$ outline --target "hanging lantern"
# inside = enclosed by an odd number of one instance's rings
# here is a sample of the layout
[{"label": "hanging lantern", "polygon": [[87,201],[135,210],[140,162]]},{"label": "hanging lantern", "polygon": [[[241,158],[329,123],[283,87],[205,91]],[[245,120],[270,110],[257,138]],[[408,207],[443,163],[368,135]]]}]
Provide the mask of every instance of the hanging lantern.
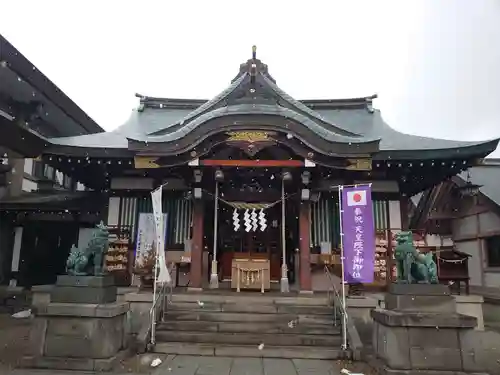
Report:
[{"label": "hanging lantern", "polygon": [[471,182],[470,177],[470,173],[471,172],[467,171],[467,179],[465,184],[461,186],[457,187],[457,190],[461,196],[465,198],[477,196],[477,195],[480,191],[480,189],[482,185],[475,184]]},{"label": "hanging lantern", "polygon": [[221,169],[215,171],[215,180],[219,182],[223,181],[224,179],[224,175]]},{"label": "hanging lantern", "polygon": [[292,174],[288,171],[284,171],[282,174],[282,180],[285,181],[291,181],[292,179]]}]

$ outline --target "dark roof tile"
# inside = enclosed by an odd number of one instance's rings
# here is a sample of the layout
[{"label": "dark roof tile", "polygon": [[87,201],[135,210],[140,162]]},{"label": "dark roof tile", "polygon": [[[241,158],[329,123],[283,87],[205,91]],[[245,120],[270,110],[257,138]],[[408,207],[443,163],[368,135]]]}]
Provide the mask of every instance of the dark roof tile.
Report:
[{"label": "dark roof tile", "polygon": [[[171,142],[182,138],[205,122],[218,117],[234,115],[260,114],[277,115],[292,119],[303,124],[325,140],[334,142],[361,143],[380,140],[378,158],[398,157],[407,158],[415,157],[414,151],[447,150],[446,157],[460,157],[461,152],[466,156],[481,157],[487,155],[497,144],[498,140],[482,142],[468,142],[452,141],[404,134],[393,129],[384,122],[379,111],[372,108],[371,101],[375,96],[345,100],[324,100],[320,101],[308,100],[305,104],[293,98],[278,87],[267,73],[267,66],[258,60],[250,60],[240,66],[240,74],[226,89],[208,102],[141,97],[142,111],[134,111],[128,122],[113,132],[96,135],[54,139],[49,140],[54,144],[87,147],[128,148],[128,139],[146,142]],[[240,100],[234,100],[251,92],[257,92],[245,98],[254,101],[245,104]],[[442,157],[438,152],[425,152],[425,158]],[[474,146],[482,146],[473,152],[460,149]],[[188,103],[201,104],[195,109]],[[319,110],[310,109],[317,102]],[[264,101],[258,101],[252,96],[258,96]],[[338,109],[335,103],[339,104],[342,109]]]}]

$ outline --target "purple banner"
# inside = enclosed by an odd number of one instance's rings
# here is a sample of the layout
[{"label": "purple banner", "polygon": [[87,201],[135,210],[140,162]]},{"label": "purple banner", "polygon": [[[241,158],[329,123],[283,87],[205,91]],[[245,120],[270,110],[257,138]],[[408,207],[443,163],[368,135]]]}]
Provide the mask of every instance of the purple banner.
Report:
[{"label": "purple banner", "polygon": [[371,193],[371,187],[367,185],[355,187],[340,187],[341,191],[341,213],[343,239],[344,267],[344,279],[346,283],[372,283],[374,279],[375,236],[374,222]]}]

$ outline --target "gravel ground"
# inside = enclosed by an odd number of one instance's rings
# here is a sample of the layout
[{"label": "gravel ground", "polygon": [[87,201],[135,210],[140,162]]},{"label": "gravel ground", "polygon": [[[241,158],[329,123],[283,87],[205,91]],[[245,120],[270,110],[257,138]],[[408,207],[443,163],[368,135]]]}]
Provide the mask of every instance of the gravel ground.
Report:
[{"label": "gravel ground", "polygon": [[0,370],[4,372],[13,368],[18,367],[20,361],[27,351],[30,331],[32,323],[32,319],[15,319],[7,314],[0,314]]},{"label": "gravel ground", "polygon": [[117,364],[113,370],[114,373],[124,374],[125,373],[149,374],[158,369],[151,366],[152,361],[158,357],[163,363],[167,360],[167,355],[163,354],[151,354],[147,353],[149,354],[136,355],[132,357],[128,358],[121,362]]}]

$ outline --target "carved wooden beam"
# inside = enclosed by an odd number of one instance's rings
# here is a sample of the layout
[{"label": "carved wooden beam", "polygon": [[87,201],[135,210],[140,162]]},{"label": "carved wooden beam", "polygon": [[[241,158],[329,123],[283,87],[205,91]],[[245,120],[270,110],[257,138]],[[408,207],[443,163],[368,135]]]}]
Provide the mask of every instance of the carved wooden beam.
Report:
[{"label": "carved wooden beam", "polygon": [[134,164],[136,169],[143,169],[160,168],[161,166],[162,165],[158,164],[159,157],[138,156],[137,156],[135,157],[134,158]]}]

